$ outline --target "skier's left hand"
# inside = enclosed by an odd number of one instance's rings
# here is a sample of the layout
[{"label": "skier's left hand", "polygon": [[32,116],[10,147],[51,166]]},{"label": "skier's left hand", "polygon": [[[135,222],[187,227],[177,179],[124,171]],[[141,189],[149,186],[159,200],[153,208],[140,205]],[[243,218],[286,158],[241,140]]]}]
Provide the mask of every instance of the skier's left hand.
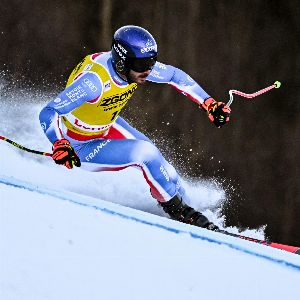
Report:
[{"label": "skier's left hand", "polygon": [[231,109],[225,103],[216,101],[212,98],[207,98],[202,105],[202,108],[206,110],[208,115],[208,118],[219,128],[229,122]]}]

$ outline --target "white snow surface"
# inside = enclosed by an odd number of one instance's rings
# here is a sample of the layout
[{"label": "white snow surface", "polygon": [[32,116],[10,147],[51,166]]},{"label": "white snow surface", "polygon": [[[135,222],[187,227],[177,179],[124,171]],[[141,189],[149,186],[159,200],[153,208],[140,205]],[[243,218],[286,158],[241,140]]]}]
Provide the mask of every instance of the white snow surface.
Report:
[{"label": "white snow surface", "polygon": [[[300,256],[290,253],[170,220],[157,205],[151,196],[142,175],[138,170],[129,168],[118,172],[90,173],[77,168],[70,171],[54,164],[50,158],[29,154],[19,150],[6,142],[0,140],[0,300],[40,300],[103,299],[107,300],[124,299],[284,299],[300,297]],[[10,103],[6,97],[1,96],[0,117],[1,134],[30,148],[50,152],[51,146],[39,127],[38,116],[42,103],[32,104],[27,95]],[[200,210],[219,226],[223,227],[223,217],[218,209],[227,195],[216,183],[208,181],[191,182],[186,178],[184,184],[191,199],[189,204]],[[261,230],[247,230],[242,234],[262,239],[265,233]],[[229,231],[237,233],[237,228],[225,228]],[[23,101],[20,106],[17,101]]]}]

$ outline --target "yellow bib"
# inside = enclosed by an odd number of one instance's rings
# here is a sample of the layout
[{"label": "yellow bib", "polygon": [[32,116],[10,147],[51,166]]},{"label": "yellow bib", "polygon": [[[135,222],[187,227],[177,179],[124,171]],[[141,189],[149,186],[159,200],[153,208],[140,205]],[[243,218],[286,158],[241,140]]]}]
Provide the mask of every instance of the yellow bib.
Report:
[{"label": "yellow bib", "polygon": [[93,136],[98,136],[109,129],[121,111],[133,94],[137,87],[136,83],[131,84],[124,86],[117,85],[111,77],[107,69],[102,65],[92,60],[92,55],[88,55],[83,61],[78,64],[72,72],[68,80],[67,85],[68,86],[83,72],[92,72],[100,77],[102,84],[102,94],[96,99],[84,103],[67,115],[62,117],[63,122],[69,130],[77,134],[93,138]]}]

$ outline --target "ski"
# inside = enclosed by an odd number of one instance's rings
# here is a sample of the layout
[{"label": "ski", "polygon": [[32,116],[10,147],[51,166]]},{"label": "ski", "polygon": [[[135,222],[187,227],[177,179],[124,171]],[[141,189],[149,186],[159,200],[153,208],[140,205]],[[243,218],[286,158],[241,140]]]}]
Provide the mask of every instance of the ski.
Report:
[{"label": "ski", "polygon": [[244,236],[242,235],[231,233],[227,231],[223,230],[216,231],[226,235],[235,237],[249,241],[267,246],[275,248],[289,252],[300,255],[300,247],[290,246],[288,245],[271,242],[266,241],[253,238]]}]

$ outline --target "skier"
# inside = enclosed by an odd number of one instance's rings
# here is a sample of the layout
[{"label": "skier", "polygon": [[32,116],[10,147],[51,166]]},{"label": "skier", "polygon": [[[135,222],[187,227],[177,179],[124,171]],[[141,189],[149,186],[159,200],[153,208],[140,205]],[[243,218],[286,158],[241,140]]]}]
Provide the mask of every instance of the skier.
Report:
[{"label": "skier", "polygon": [[138,85],[149,81],[157,83],[166,83],[174,87],[193,101],[207,113],[211,122],[220,127],[229,121],[230,108],[221,102],[217,102],[211,97],[188,75],[183,71],[170,65],[166,65],[157,61],[157,43],[151,34],[146,30],[137,26],[130,25],[119,28],[114,34],[111,51],[88,55],[75,67],[69,78],[65,89],[45,106],[40,113],[40,122],[43,130],[53,146],[53,153],[52,157],[55,163],[66,166],[70,170],[74,166],[81,167],[91,171],[116,171],[132,166],[140,168],[149,186],[152,195],[171,218],[182,222],[217,231],[218,227],[207,219],[203,214],[188,206],[185,202],[186,194],[180,183],[180,178],[174,167],[168,163],[150,139],[126,122],[119,114],[132,96]]}]

